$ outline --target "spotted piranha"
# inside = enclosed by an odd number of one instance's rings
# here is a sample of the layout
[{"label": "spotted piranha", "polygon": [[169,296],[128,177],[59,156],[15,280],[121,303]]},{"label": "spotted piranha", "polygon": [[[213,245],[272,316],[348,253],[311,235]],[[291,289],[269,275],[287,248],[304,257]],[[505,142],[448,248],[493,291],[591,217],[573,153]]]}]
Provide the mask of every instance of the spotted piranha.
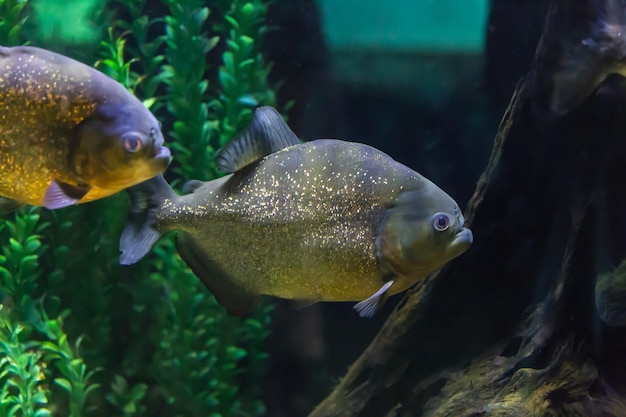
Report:
[{"label": "spotted piranha", "polygon": [[571,28],[564,30],[559,34],[562,51],[561,55],[558,59],[556,71],[553,76],[553,89],[550,106],[556,114],[563,115],[574,109],[590,96],[603,81],[611,74],[626,76],[626,0],[594,0],[589,2],[589,10],[574,2],[570,6],[576,13],[576,17],[570,22]]},{"label": "spotted piranha", "polygon": [[0,212],[10,211],[24,204],[43,206],[53,209],[100,199],[160,174],[169,165],[170,153],[164,146],[159,123],[148,109],[119,83],[93,68],[67,57],[36,47],[0,47]]},{"label": "spotted piranha", "polygon": [[141,259],[164,233],[177,230],[177,249],[183,259],[222,305],[232,314],[244,314],[253,309],[262,294],[305,302],[330,301],[359,301],[355,308],[361,316],[372,316],[389,296],[405,290],[469,248],[473,239],[456,202],[432,182],[378,150],[366,145],[339,140],[322,139],[301,143],[275,109],[261,106],[256,111],[251,125],[221,150],[217,157],[218,169],[232,174],[209,182],[192,181],[186,184],[186,195],[178,196],[160,175],[129,190],[132,202],[127,222],[120,241],[121,264],[132,264]]},{"label": "spotted piranha", "polygon": [[606,272],[597,276],[595,284],[595,304],[597,313],[603,322],[612,327],[621,327],[626,326],[626,261],[622,261],[618,267],[613,271]]}]

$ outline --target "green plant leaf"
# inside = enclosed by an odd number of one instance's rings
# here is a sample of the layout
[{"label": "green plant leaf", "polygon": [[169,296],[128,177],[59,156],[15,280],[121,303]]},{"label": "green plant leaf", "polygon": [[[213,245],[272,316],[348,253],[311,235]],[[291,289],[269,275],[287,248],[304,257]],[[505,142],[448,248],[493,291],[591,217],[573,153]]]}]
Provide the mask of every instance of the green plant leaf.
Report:
[{"label": "green plant leaf", "polygon": [[56,378],[55,377],[54,382],[66,391],[66,392],[71,393],[72,391],[72,385],[70,381],[64,378]]},{"label": "green plant leaf", "polygon": [[251,95],[241,95],[237,100],[238,103],[244,105],[244,106],[255,107],[259,105],[258,101]]},{"label": "green plant leaf", "polygon": [[52,416],[52,412],[49,409],[45,408],[38,408],[34,414],[34,417],[47,417]]}]

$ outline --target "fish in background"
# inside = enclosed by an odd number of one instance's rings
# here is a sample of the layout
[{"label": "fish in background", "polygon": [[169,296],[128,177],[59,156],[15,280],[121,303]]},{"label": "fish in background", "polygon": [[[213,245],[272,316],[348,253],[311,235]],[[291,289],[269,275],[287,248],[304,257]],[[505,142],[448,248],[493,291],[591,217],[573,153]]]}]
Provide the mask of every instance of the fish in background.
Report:
[{"label": "fish in background", "polygon": [[118,82],[89,66],[59,54],[35,47],[0,47],[0,212],[9,212],[25,204],[43,206],[52,209],[93,201],[110,195],[162,173],[170,162],[170,152],[165,146],[159,123],[148,109]]},{"label": "fish in background", "polygon": [[297,300],[303,304],[321,301],[359,301],[355,308],[361,316],[369,317],[379,310],[387,297],[405,290],[469,248],[473,239],[456,202],[432,182],[378,150],[366,145],[338,140],[322,139],[301,143],[276,110],[270,107],[261,107],[256,110],[252,124],[236,139],[228,143],[217,156],[218,168],[232,174],[209,182],[191,181],[185,187],[188,194],[179,197],[160,175],[129,190],[132,204],[120,242],[120,263],[131,264],[140,260],[164,233],[177,230],[177,249],[182,258],[230,314],[242,315],[253,309],[262,294]]},{"label": "fish in background", "polygon": [[[553,77],[554,85],[550,107],[556,114],[563,115],[568,113],[579,105],[592,94],[601,83],[611,74],[626,76],[626,0],[593,0],[592,5],[593,9],[590,13],[594,16],[593,20],[585,22],[577,22],[572,33],[563,33],[564,53],[558,64],[558,68]],[[577,34],[580,30],[584,30],[582,37]]]},{"label": "fish in background", "polygon": [[616,269],[599,275],[596,279],[594,290],[596,311],[603,322],[612,327],[621,327],[626,326],[626,261],[622,261]]}]

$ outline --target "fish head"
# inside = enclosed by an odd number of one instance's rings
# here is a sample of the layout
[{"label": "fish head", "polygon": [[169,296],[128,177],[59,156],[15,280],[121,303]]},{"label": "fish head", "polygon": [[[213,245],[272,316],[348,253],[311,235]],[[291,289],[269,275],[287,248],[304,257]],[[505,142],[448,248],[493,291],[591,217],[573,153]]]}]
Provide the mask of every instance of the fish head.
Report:
[{"label": "fish head", "polygon": [[473,237],[471,230],[464,226],[465,220],[457,203],[434,184],[427,182],[422,188],[405,191],[399,195],[395,205],[389,209],[383,222],[377,243],[379,255],[391,268],[396,275],[415,280],[420,279],[466,251],[472,245]]},{"label": "fish head", "polygon": [[170,161],[170,151],[165,146],[160,124],[151,112],[137,100],[126,104],[112,103],[100,104],[94,113],[80,123],[77,127],[75,150],[71,154],[71,163],[82,178],[92,186],[115,192],[140,183],[161,173],[166,169]]}]

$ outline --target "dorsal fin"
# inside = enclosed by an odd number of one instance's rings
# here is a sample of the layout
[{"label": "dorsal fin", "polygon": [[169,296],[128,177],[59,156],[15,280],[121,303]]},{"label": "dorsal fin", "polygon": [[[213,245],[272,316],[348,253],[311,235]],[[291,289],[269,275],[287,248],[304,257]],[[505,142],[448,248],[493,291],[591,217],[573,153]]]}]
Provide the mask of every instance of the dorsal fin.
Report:
[{"label": "dorsal fin", "polygon": [[301,143],[297,137],[285,122],[279,112],[270,106],[264,106],[256,109],[251,124],[236,138],[227,143],[218,153],[216,157],[216,165],[219,170],[226,173],[232,173],[270,154],[290,146]]},{"label": "dorsal fin", "polygon": [[203,185],[204,185],[205,182],[198,180],[189,180],[183,185],[182,190],[183,195],[192,193],[194,192]]}]

